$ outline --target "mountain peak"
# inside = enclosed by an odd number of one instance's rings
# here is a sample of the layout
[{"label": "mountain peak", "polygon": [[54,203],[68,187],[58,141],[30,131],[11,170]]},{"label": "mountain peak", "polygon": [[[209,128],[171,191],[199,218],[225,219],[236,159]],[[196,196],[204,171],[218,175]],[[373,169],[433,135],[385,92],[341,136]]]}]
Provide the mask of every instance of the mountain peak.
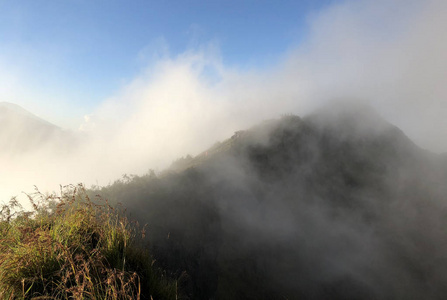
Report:
[{"label": "mountain peak", "polygon": [[376,135],[381,134],[387,131],[401,131],[386,120],[371,106],[363,102],[357,101],[335,101],[315,111],[303,119],[319,127],[328,129],[332,131],[337,131],[343,134],[356,135]]},{"label": "mountain peak", "polygon": [[22,114],[32,115],[31,113],[22,107],[16,104],[8,102],[0,102],[0,109]]},{"label": "mountain peak", "polygon": [[13,103],[7,102],[0,102],[0,119],[7,119],[12,120],[10,119],[19,120],[26,120],[36,122],[36,121],[43,125],[48,126],[55,128],[59,128],[57,126],[37,116],[25,109],[19,105]]},{"label": "mountain peak", "polygon": [[15,155],[35,149],[40,147],[47,143],[61,133],[61,129],[58,127],[36,116],[20,106],[19,105],[7,102],[0,102],[0,153],[4,154],[7,153]]}]

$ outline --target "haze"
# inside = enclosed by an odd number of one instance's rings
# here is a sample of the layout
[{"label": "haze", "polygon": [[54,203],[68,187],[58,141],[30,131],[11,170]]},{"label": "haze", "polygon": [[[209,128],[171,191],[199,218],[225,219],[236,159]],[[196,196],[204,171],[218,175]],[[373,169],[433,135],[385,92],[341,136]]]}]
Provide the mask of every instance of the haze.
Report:
[{"label": "haze", "polygon": [[[177,158],[188,154],[196,155],[217,141],[230,137],[234,131],[246,128],[263,120],[286,114],[306,115],[322,105],[335,99],[347,99],[369,103],[386,119],[399,127],[420,146],[435,152],[447,152],[446,130],[447,62],[447,3],[443,1],[334,1],[307,11],[305,33],[301,32],[299,40],[274,51],[271,59],[264,53],[263,63],[241,62],[241,58],[230,60],[225,54],[229,52],[224,40],[220,42],[218,31],[199,41],[192,36],[182,51],[169,51],[170,44],[175,42],[165,38],[154,39],[153,46],[142,48],[139,54],[141,69],[115,85],[107,97],[103,89],[90,93],[98,97],[88,103],[82,98],[91,90],[75,91],[76,84],[61,87],[48,85],[36,89],[29,77],[40,75],[35,71],[27,73],[26,56],[19,69],[10,62],[19,58],[6,51],[0,51],[0,100],[15,103],[71,132],[65,131],[67,139],[56,139],[25,153],[5,153],[0,155],[0,198],[6,201],[11,196],[31,191],[34,185],[45,191],[57,190],[60,184],[78,183],[106,185],[126,173],[142,174],[151,169],[162,170]],[[87,72],[93,87],[107,71],[106,67],[104,72]],[[42,73],[47,74],[45,68],[54,70],[64,57],[55,57],[55,66],[48,57]],[[69,109],[56,117],[51,117],[49,112],[55,112],[58,105]],[[243,38],[250,42],[252,36],[263,34],[253,29]],[[278,27],[272,26],[276,34],[283,34]],[[196,31],[207,27],[207,23],[201,23]],[[56,96],[66,99],[58,104]],[[124,64],[110,60],[110,64]],[[43,100],[47,95],[51,100]]]}]

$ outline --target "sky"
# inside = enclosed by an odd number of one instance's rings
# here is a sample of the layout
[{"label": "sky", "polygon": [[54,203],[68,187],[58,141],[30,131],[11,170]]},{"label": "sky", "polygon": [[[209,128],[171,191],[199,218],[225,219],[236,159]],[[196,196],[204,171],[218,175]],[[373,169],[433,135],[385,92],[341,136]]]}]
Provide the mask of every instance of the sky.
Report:
[{"label": "sky", "polygon": [[102,102],[112,96],[161,55],[176,56],[186,51],[199,48],[204,44],[213,43],[218,47],[224,65],[243,69],[260,68],[274,64],[291,47],[297,46],[308,33],[308,17],[332,3],[328,0],[280,1],[125,1],[118,0],[106,1],[71,0],[57,1],[1,1],[0,3],[0,65],[4,79],[0,92],[0,99],[22,105],[42,117],[64,127],[76,127],[82,120],[83,115],[89,114]]},{"label": "sky", "polygon": [[19,1],[0,0],[0,100],[15,103],[42,118],[79,136],[73,142],[82,141],[69,152],[63,152],[58,144],[20,157],[0,157],[0,195],[15,194],[34,185],[48,189],[61,184],[78,183],[106,185],[125,173],[143,174],[150,169],[163,170],[174,160],[187,154],[196,155],[217,142],[230,137],[235,131],[248,128],[262,121],[288,114],[303,116],[332,101],[343,99],[368,103],[386,119],[400,128],[419,146],[437,153],[447,152],[447,79],[447,0],[431,0],[221,1],[130,1],[113,0]]}]

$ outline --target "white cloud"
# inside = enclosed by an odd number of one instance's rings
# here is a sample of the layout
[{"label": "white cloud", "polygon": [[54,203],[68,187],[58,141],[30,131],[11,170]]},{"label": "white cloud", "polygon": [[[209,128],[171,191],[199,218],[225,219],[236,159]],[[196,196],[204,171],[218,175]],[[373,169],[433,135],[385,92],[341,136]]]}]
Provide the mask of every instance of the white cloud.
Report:
[{"label": "white cloud", "polygon": [[443,1],[348,1],[335,5],[316,15],[310,20],[312,29],[309,39],[297,49],[291,50],[277,67],[259,71],[239,70],[223,65],[217,46],[210,44],[171,58],[165,51],[144,71],[113,97],[107,100],[94,112],[94,122],[88,117],[83,127],[86,132],[80,147],[68,154],[56,156],[51,152],[34,154],[16,161],[8,161],[5,168],[11,175],[0,173],[1,186],[15,186],[27,189],[34,184],[46,188],[69,183],[105,184],[125,173],[143,173],[151,168],[160,170],[180,156],[198,153],[215,142],[231,136],[234,131],[246,128],[258,122],[287,113],[303,115],[331,99],[347,97],[367,100],[392,122],[398,125],[422,146],[438,151],[447,151],[446,131],[447,67],[447,3]]}]

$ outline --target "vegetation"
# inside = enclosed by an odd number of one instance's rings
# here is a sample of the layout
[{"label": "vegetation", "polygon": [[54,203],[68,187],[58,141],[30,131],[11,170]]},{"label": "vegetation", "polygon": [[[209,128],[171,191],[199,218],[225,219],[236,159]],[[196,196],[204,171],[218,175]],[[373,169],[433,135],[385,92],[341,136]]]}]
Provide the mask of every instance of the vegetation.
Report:
[{"label": "vegetation", "polygon": [[[447,294],[447,237],[446,166],[445,158],[427,152],[417,147],[395,127],[381,120],[372,113],[342,113],[332,110],[304,118],[290,115],[263,123],[249,130],[237,132],[233,137],[216,145],[195,157],[188,156],[175,162],[170,170],[156,176],[154,171],[142,176],[128,175],[108,186],[85,191],[82,187],[69,187],[58,197],[31,196],[35,209],[32,214],[14,211],[14,201],[1,209],[0,276],[0,298],[9,299],[201,299],[444,299]],[[126,219],[123,211],[110,208],[124,202],[129,216],[143,224],[149,233],[144,243],[138,238],[142,230]],[[107,198],[111,205],[96,198],[97,193]],[[156,271],[151,254],[163,272]]]},{"label": "vegetation", "polygon": [[[343,114],[332,110],[322,119],[320,114],[304,118],[288,115],[276,120],[265,122],[251,129],[238,133],[195,157],[187,157],[174,164],[173,171],[159,175],[127,176],[111,185],[92,192],[101,194],[113,203],[124,202],[133,218],[149,225],[149,248],[160,266],[175,277],[188,299],[445,299],[447,288],[445,253],[447,249],[445,194],[442,164],[433,156],[418,148],[396,128],[371,114]],[[402,288],[402,281],[413,288]]]},{"label": "vegetation", "polygon": [[154,268],[152,258],[142,246],[139,235],[145,232],[127,219],[122,209],[112,208],[107,202],[100,199],[90,200],[82,186],[65,187],[60,196],[45,196],[39,193],[29,196],[34,208],[34,212],[24,212],[14,200],[1,208],[0,225],[0,299],[174,299],[176,295],[176,283]]}]

